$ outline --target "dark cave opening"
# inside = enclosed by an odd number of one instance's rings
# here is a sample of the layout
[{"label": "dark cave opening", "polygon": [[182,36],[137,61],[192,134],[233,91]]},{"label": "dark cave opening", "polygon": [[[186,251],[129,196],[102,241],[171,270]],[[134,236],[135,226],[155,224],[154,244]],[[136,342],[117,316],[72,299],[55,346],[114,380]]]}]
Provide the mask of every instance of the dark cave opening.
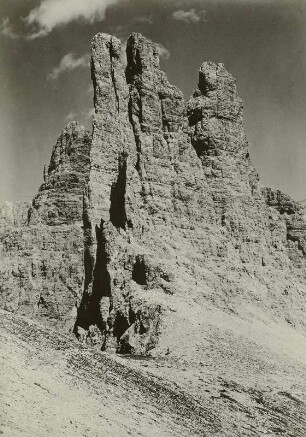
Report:
[{"label": "dark cave opening", "polygon": [[116,337],[118,343],[121,337],[129,327],[130,326],[129,322],[125,316],[121,313],[117,313],[114,323],[113,333],[114,337]]},{"label": "dark cave opening", "polygon": [[134,265],[132,273],[132,278],[137,284],[142,285],[147,285],[147,278],[146,265],[143,257],[138,256]]}]

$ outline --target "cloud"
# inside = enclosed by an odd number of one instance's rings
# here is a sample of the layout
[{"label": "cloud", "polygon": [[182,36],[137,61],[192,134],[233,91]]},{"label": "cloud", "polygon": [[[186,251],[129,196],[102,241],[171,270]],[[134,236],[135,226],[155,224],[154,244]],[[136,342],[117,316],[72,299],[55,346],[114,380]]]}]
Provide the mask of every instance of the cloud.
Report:
[{"label": "cloud", "polygon": [[86,22],[92,23],[96,21],[103,20],[105,16],[106,9],[113,4],[117,3],[120,0],[42,0],[39,6],[31,10],[25,20],[26,24],[29,26],[34,26],[34,31],[26,38],[32,40],[44,36],[51,32],[55,28],[76,20],[82,20]]},{"label": "cloud", "polygon": [[187,11],[181,10],[174,11],[172,15],[175,20],[183,21],[187,23],[197,23],[201,21],[205,21],[206,11],[204,10],[197,11],[193,8]]},{"label": "cloud", "polygon": [[160,57],[164,59],[168,59],[170,57],[170,53],[168,49],[167,49],[160,43],[155,43],[155,45],[159,54]]},{"label": "cloud", "polygon": [[75,121],[78,119],[79,119],[83,120],[86,124],[89,122],[91,122],[93,117],[95,113],[95,109],[92,107],[90,108],[89,108],[81,110],[77,110],[77,112],[71,111],[65,116],[65,122],[68,122]]},{"label": "cloud", "polygon": [[153,18],[150,14],[150,16],[144,16],[136,17],[134,21],[134,23],[138,23],[151,24],[152,26],[153,22]]},{"label": "cloud", "polygon": [[66,121],[68,122],[73,121],[76,119],[77,115],[78,114],[72,111],[70,112],[68,112],[70,113],[66,115],[65,120]]},{"label": "cloud", "polygon": [[73,53],[67,53],[61,60],[58,66],[54,68],[47,78],[50,80],[55,80],[62,74],[66,72],[74,70],[77,68],[84,67],[88,67],[89,63],[89,56],[87,55],[81,56],[83,57],[76,58]]},{"label": "cloud", "polygon": [[0,33],[11,39],[18,39],[19,37],[13,30],[9,20],[9,18],[4,18],[0,26]]},{"label": "cloud", "polygon": [[115,34],[119,36],[124,37],[131,32],[131,28],[134,31],[138,31],[139,27],[142,28],[142,26],[153,25],[153,19],[152,15],[148,16],[142,16],[136,17],[129,22],[125,22],[125,23],[114,26],[111,27],[111,31]]}]

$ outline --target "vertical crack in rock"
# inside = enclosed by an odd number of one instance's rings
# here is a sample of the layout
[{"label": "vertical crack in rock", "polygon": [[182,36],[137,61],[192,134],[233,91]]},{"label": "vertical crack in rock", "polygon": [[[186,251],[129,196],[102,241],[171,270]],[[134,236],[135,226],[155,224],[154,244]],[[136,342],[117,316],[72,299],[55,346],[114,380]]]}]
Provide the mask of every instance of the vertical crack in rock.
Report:
[{"label": "vertical crack in rock", "polygon": [[[171,128],[169,120],[167,118],[166,111],[165,113],[164,103],[161,95],[159,93],[160,102],[161,116],[163,131],[166,132],[170,132],[171,130]],[[167,137],[166,140],[168,139]],[[168,141],[167,142],[168,144]]]},{"label": "vertical crack in rock", "polygon": [[[1,253],[0,274],[0,305],[7,310],[46,319],[69,332],[71,320],[76,321],[75,332],[80,339],[108,351],[139,354],[165,354],[171,344],[174,352],[192,348],[199,340],[191,315],[205,307],[207,301],[219,310],[248,317],[245,307],[250,306],[261,314],[267,312],[284,319],[284,309],[294,315],[295,323],[305,327],[304,311],[306,232],[305,215],[294,202],[277,195],[264,196],[259,187],[257,174],[251,164],[242,118],[242,103],[237,93],[234,79],[221,64],[206,62],[201,66],[198,87],[186,105],[180,90],[170,83],[159,67],[158,55],[154,44],[139,34],[132,34],[127,43],[127,69],[122,65],[120,40],[109,35],[97,34],[92,41],[91,71],[94,88],[95,112],[92,135],[75,123],[69,124],[57,141],[41,187],[31,206],[0,206]],[[76,315],[74,305],[83,297]]]},{"label": "vertical crack in rock", "polygon": [[132,89],[130,92],[130,97],[128,107],[129,120],[132,127],[137,156],[135,166],[137,172],[142,185],[142,194],[145,200],[147,194],[146,183],[146,176],[144,160],[142,149],[141,136],[140,130],[141,122],[141,100],[138,93],[136,89]]},{"label": "vertical crack in rock", "polygon": [[110,46],[109,55],[110,53],[110,58],[111,74],[112,82],[117,103],[117,109],[118,115],[120,112],[120,102],[117,87],[115,75],[115,71],[113,62],[113,58],[114,56],[118,57],[116,50],[114,49],[113,40],[113,36],[111,39]]},{"label": "vertical crack in rock", "polygon": [[127,154],[123,152],[119,157],[118,162],[118,177],[116,182],[112,185],[111,192],[110,218],[111,223],[117,228],[125,229],[127,221],[125,202],[126,190],[127,168]]},{"label": "vertical crack in rock", "polygon": [[82,299],[78,308],[77,315],[75,322],[74,331],[77,335],[77,326],[84,328],[82,329],[87,329],[91,325],[90,302],[90,294],[91,292],[90,287],[93,281],[93,274],[95,262],[95,257],[93,253],[93,249],[95,246],[93,243],[92,227],[89,216],[89,196],[88,187],[86,187],[83,194],[83,240],[84,248],[83,255],[84,273],[83,292]]},{"label": "vertical crack in rock", "polygon": [[127,54],[127,59],[126,78],[127,84],[133,84],[135,77],[140,76],[143,70],[142,65],[142,60],[140,54],[139,48],[137,46],[137,41],[140,35],[141,34],[132,34],[128,39],[126,52]]},{"label": "vertical crack in rock", "polygon": [[84,247],[84,273],[85,277],[84,282],[84,289],[87,290],[89,285],[92,281],[93,270],[94,266],[94,258],[91,253],[92,241],[92,228],[88,212],[89,212],[89,197],[88,188],[85,188],[83,196],[83,225]]},{"label": "vertical crack in rock", "polygon": [[[106,320],[105,316],[101,310],[102,306],[105,301],[110,304],[111,292],[111,282],[110,275],[108,271],[109,256],[107,250],[108,241],[107,240],[104,231],[104,223],[102,219],[100,226],[96,226],[97,251],[96,258],[96,262],[94,270],[94,274],[91,305],[92,303],[92,311],[97,313],[95,314],[94,321],[102,333],[106,328]],[[108,316],[110,307],[108,308],[107,315]]]},{"label": "vertical crack in rock", "polygon": [[[85,231],[84,240],[85,245],[84,252],[85,280],[83,298],[79,308],[75,325],[74,332],[78,337],[78,328],[80,327],[90,333],[91,327],[97,326],[103,336],[101,340],[105,339],[107,327],[107,321],[111,308],[111,278],[108,269],[109,260],[108,245],[108,240],[105,234],[104,222],[101,218],[100,226],[95,225],[95,237],[96,245],[91,244],[94,243],[87,239],[90,234]],[[96,253],[94,257],[92,253],[93,247],[96,247]]]},{"label": "vertical crack in rock", "polygon": [[93,98],[94,108],[96,109],[98,106],[98,95],[97,91],[98,87],[97,78],[95,72],[95,67],[94,60],[93,56],[91,56],[90,63],[90,67],[91,79],[93,87]]},{"label": "vertical crack in rock", "polygon": [[143,71],[142,63],[143,61],[141,57],[139,48],[137,46],[138,34],[133,34],[133,36],[128,39],[126,53],[127,53],[127,57],[126,80],[129,85],[129,100],[128,107],[129,121],[132,127],[136,149],[137,156],[135,168],[138,173],[141,182],[143,199],[146,200],[146,195],[149,193],[145,167],[145,159],[143,152],[141,135],[143,127],[143,112],[141,92],[140,88],[141,82],[141,75]]}]

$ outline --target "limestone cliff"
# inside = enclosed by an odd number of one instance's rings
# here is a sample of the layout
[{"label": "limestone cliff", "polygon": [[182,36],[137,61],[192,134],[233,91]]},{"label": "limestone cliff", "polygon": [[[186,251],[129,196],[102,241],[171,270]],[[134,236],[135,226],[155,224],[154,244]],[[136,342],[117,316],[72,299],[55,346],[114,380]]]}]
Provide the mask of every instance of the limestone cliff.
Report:
[{"label": "limestone cliff", "polygon": [[41,318],[45,321],[68,330],[72,330],[75,322],[76,306],[81,299],[83,282],[83,234],[82,225],[83,203],[83,193],[89,172],[89,149],[91,141],[91,134],[76,123],[70,123],[64,130],[54,146],[49,167],[44,170],[44,181],[31,205],[23,204],[12,207],[6,203],[1,208],[2,212],[0,242],[0,300],[2,308],[30,316]]},{"label": "limestone cliff", "polygon": [[[95,114],[90,158],[92,162],[85,205],[86,229],[85,250],[87,255],[84,296],[76,323],[86,329],[95,324],[102,333],[103,349],[115,348],[120,352],[148,353],[151,349],[164,353],[171,347],[177,350],[185,340],[185,348],[189,348],[187,338],[198,322],[194,320],[209,303],[244,317],[272,314],[298,326],[304,326],[303,315],[305,308],[305,256],[301,246],[305,233],[305,223],[296,205],[291,219],[292,223],[299,222],[300,226],[293,231],[288,219],[273,206],[259,184],[259,178],[251,164],[243,124],[242,102],[237,93],[235,81],[222,64],[204,63],[200,69],[198,86],[186,105],[180,91],[170,83],[160,69],[157,51],[153,43],[138,34],[132,34],[127,43],[127,65],[126,70],[119,39],[99,33],[92,42],[92,73],[95,95]],[[173,330],[177,331],[177,338],[173,338]]]},{"label": "limestone cliff", "polygon": [[1,227],[1,306],[9,310],[50,318],[59,325],[71,329],[76,321],[75,332],[82,341],[86,336],[103,349],[125,353],[148,354],[183,354],[196,353],[204,331],[203,321],[212,307],[241,319],[271,317],[305,330],[306,236],[305,216],[297,203],[281,193],[261,188],[258,176],[251,163],[243,123],[243,110],[234,79],[221,64],[204,62],[200,69],[198,85],[188,102],[160,69],[157,48],[140,34],[132,34],[127,43],[127,66],[122,54],[121,43],[117,38],[99,33],[93,40],[91,62],[95,110],[92,135],[75,124],[68,125],[54,147],[50,164],[45,171],[44,182],[28,211],[27,222],[15,225],[12,219],[2,219],[7,225]]}]

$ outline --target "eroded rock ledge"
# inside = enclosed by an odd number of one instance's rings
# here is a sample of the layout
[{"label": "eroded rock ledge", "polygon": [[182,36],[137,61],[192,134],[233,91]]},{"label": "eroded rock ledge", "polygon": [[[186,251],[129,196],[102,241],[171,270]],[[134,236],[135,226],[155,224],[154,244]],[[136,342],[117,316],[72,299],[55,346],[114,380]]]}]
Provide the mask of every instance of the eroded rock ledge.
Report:
[{"label": "eroded rock ledge", "polygon": [[[99,33],[92,41],[92,73],[95,109],[92,135],[74,123],[67,126],[55,146],[43,184],[28,211],[27,222],[13,228],[14,219],[1,219],[1,307],[45,318],[63,328],[73,330],[82,342],[86,340],[104,350],[140,354],[162,354],[188,347],[187,341],[196,341],[197,326],[200,322],[197,318],[208,304],[246,318],[251,312],[266,313],[304,329],[306,229],[305,215],[297,203],[282,193],[261,188],[258,176],[250,161],[246,136],[244,131],[242,102],[237,93],[235,81],[222,64],[204,62],[200,68],[198,85],[188,103],[160,69],[157,49],[154,44],[139,34],[132,34],[127,43],[127,66],[122,54],[121,43],[117,38]],[[191,331],[195,338],[187,340]]]}]

